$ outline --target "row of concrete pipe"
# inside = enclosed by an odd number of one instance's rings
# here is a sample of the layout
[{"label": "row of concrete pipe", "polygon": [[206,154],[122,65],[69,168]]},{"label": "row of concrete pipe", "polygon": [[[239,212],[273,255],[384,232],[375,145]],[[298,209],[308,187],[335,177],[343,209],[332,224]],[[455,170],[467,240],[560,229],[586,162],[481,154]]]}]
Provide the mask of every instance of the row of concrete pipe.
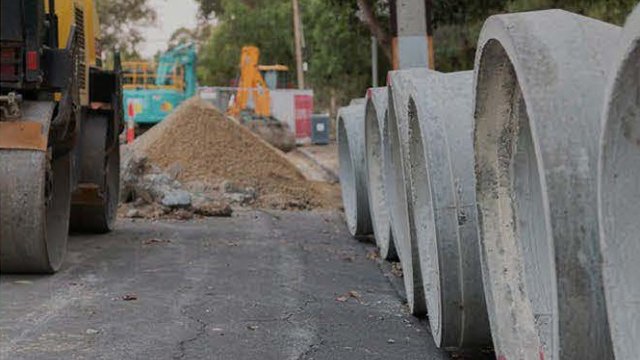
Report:
[{"label": "row of concrete pipe", "polygon": [[480,34],[474,71],[445,74],[420,68],[390,72],[387,87],[368,90],[365,100],[356,100],[339,111],[337,125],[343,202],[349,231],[356,237],[374,235],[381,258],[401,262],[408,305],[414,315],[427,315],[435,343],[446,350],[467,350],[494,347],[498,360],[581,359],[614,359],[635,360],[640,358],[640,155],[640,6],[636,7],[623,28],[560,10],[491,16]]}]

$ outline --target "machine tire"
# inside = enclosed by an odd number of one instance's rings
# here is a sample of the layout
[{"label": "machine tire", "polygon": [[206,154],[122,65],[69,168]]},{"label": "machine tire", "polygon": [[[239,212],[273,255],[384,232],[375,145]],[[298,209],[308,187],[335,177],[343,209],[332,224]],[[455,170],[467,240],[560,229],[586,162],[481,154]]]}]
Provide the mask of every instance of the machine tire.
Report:
[{"label": "machine tire", "polygon": [[88,113],[84,121],[80,143],[79,172],[79,187],[87,184],[97,186],[99,201],[88,203],[74,200],[71,211],[71,230],[76,232],[95,233],[106,233],[112,230],[115,222],[119,196],[120,180],[120,151],[119,146],[113,146],[112,136],[118,136],[110,133],[112,119],[106,113]]}]

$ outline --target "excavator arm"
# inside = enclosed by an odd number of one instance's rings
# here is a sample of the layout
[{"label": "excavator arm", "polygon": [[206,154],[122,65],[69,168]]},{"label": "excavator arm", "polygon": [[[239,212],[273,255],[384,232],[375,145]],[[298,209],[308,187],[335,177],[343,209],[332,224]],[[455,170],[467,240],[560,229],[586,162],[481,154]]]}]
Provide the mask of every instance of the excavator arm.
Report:
[{"label": "excavator arm", "polygon": [[260,52],[258,48],[253,46],[246,46],[242,48],[240,67],[240,78],[237,95],[234,103],[229,109],[229,114],[233,116],[238,116],[242,110],[250,108],[249,99],[253,100],[253,109],[256,115],[267,117],[271,116],[270,101],[270,94],[269,89],[258,68]]},{"label": "excavator arm", "polygon": [[181,66],[184,70],[184,84],[185,98],[189,98],[195,95],[197,86],[196,73],[195,69],[196,63],[196,52],[194,44],[182,44],[162,54],[159,60],[156,76],[156,86],[177,85],[167,83],[174,77],[170,76],[175,73]]}]

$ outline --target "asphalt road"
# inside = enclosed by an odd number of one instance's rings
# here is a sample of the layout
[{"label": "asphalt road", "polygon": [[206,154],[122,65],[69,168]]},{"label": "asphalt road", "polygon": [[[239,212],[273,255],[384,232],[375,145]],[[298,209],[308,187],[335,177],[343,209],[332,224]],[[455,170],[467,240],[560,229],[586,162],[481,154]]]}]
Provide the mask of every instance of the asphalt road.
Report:
[{"label": "asphalt road", "polygon": [[349,238],[340,215],[332,213],[285,213],[245,212],[231,218],[184,222],[120,222],[117,230],[109,235],[71,238],[66,266],[55,276],[0,276],[0,359],[12,359],[346,359],[444,359],[448,357],[434,348],[424,321],[408,315],[389,274],[385,274],[378,261],[367,256],[375,248]]}]

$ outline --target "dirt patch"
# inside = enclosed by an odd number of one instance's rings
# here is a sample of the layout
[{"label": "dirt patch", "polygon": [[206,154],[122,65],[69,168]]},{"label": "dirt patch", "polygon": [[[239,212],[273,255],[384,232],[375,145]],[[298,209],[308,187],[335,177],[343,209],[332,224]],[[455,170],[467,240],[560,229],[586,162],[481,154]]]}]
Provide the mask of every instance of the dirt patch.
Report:
[{"label": "dirt patch", "polygon": [[169,117],[137,139],[131,146],[131,150],[136,154],[147,158],[150,163],[177,181],[185,185],[196,183],[220,193],[228,193],[224,188],[242,189],[237,193],[245,193],[246,188],[255,193],[254,198],[241,205],[261,208],[294,209],[338,208],[340,200],[337,186],[323,182],[308,181],[296,167],[288,161],[282,152],[270,145],[245,127],[227,118],[211,105],[196,98],[185,102]]}]

